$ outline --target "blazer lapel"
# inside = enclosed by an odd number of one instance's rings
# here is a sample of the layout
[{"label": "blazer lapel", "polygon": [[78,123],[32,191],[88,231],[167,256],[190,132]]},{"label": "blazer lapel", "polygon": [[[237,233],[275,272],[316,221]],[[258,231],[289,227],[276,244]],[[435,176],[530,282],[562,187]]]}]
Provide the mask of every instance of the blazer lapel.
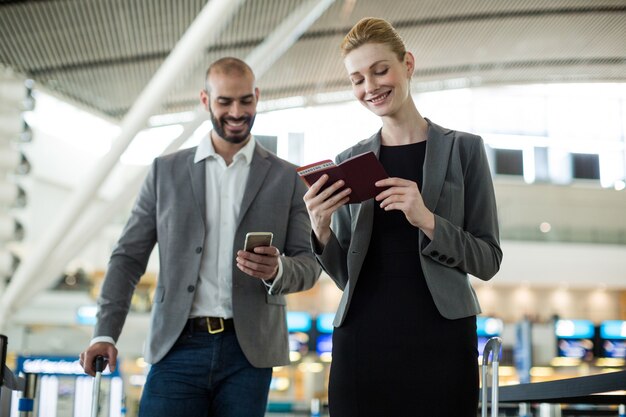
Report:
[{"label": "blazer lapel", "polygon": [[353,151],[351,155],[353,156],[367,152],[372,151],[378,157],[380,153],[381,142],[382,138],[381,137],[381,133],[382,129],[381,129],[369,138],[361,142],[353,147]]},{"label": "blazer lapel", "polygon": [[263,149],[257,142],[254,152],[252,160],[250,165],[250,169],[246,186],[237,223],[239,225],[249,209],[252,202],[259,191],[270,168],[271,164],[267,159],[267,151]]},{"label": "blazer lapel", "polygon": [[200,212],[204,226],[206,227],[206,160],[204,160],[194,163],[194,153],[190,153],[188,159],[188,165],[193,193],[193,197]]},{"label": "blazer lapel", "polygon": [[374,205],[376,200],[370,199],[361,203],[358,212],[356,221],[354,225],[353,238],[354,245],[351,249],[352,252],[362,254],[363,259],[367,251],[370,241],[373,224]]},{"label": "blazer lapel", "polygon": [[434,211],[436,207],[445,179],[446,174],[449,161],[449,157],[452,147],[453,141],[451,137],[447,137],[452,131],[444,129],[426,119],[429,124],[428,139],[423,174],[422,197],[426,206],[429,210]]}]

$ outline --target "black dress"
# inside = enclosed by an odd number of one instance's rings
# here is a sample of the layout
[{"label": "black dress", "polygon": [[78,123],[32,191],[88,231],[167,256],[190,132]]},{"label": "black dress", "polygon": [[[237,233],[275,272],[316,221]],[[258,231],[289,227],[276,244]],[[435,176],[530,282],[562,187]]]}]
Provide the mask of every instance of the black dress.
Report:
[{"label": "black dress", "polygon": [[[371,241],[344,324],[334,330],[329,390],[330,417],[476,417],[478,401],[478,361],[475,316],[454,320],[446,319],[438,312],[426,284],[419,258],[418,229],[412,226],[401,211],[383,211],[376,202]],[[421,187],[426,141],[402,146],[381,146],[380,160],[390,176],[413,180]]]}]

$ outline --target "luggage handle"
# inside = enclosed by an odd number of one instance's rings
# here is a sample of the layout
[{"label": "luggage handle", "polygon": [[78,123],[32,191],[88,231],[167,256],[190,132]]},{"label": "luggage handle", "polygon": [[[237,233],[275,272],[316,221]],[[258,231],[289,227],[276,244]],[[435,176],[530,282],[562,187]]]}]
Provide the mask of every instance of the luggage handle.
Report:
[{"label": "luggage handle", "polygon": [[106,361],[104,357],[100,355],[97,355],[94,361],[94,368],[96,373],[100,372],[101,373],[103,372],[106,364]]},{"label": "luggage handle", "polygon": [[491,352],[492,362],[492,396],[491,417],[498,417],[498,374],[500,354],[502,343],[502,339],[498,337],[493,337],[488,340],[483,352],[482,367],[482,408],[481,417],[487,417],[488,392],[487,391],[488,386],[487,382],[489,357]]},{"label": "luggage handle", "polygon": [[106,365],[106,361],[104,357],[98,354],[94,360],[95,378],[93,384],[92,400],[91,417],[97,417],[98,413],[99,406],[100,388],[102,373]]}]

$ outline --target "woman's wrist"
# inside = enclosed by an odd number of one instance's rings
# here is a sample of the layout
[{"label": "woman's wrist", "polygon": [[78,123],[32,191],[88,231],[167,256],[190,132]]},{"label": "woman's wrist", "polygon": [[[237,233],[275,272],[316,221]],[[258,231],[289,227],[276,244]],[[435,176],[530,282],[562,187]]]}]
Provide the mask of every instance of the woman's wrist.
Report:
[{"label": "woman's wrist", "polygon": [[420,227],[420,228],[423,232],[429,239],[433,240],[435,229],[435,218],[434,213],[428,211],[428,213],[425,217],[425,221]]},{"label": "woman's wrist", "polygon": [[330,239],[331,233],[331,231],[329,227],[328,229],[321,231],[314,231],[314,234],[317,240],[319,249],[323,249],[324,248]]}]

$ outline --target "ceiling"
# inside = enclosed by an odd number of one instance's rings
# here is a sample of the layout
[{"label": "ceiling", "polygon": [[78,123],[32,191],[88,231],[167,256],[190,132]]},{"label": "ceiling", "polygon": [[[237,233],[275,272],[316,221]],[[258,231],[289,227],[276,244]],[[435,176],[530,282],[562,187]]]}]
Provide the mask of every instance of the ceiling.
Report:
[{"label": "ceiling", "polygon": [[[518,83],[551,82],[626,81],[626,0],[577,1],[573,0],[472,0],[336,0],[299,39],[258,81],[264,101],[300,96],[314,104],[322,94],[349,90],[338,47],[343,36],[358,19],[367,16],[383,17],[394,24],[418,60],[413,85],[417,91],[470,86]],[[0,64],[35,80],[37,85],[109,118],[121,120],[207,1],[202,0],[25,0],[21,1],[0,1]],[[222,56],[247,57],[291,13],[303,4],[305,0],[246,0],[215,41],[204,46],[203,53],[192,61],[163,101],[161,114],[196,109],[205,71],[209,63]]]}]

